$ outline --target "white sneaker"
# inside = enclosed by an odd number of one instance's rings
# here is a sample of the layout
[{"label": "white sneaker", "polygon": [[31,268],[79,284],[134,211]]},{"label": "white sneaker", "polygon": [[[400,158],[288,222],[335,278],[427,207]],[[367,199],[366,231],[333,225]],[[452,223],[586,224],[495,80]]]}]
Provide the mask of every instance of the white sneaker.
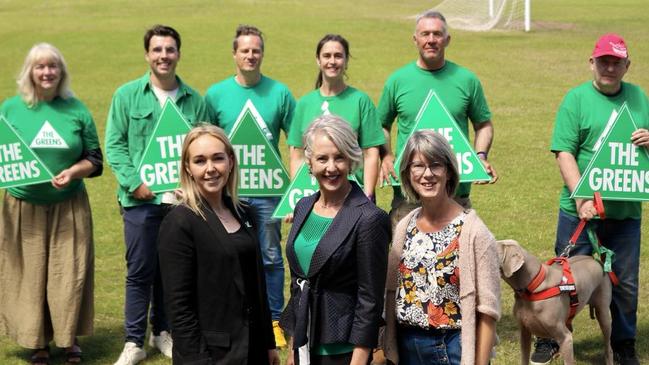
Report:
[{"label": "white sneaker", "polygon": [[159,335],[155,336],[151,333],[149,340],[149,344],[152,348],[156,348],[164,355],[169,358],[172,358],[172,353],[173,341],[170,333],[166,331],[161,331]]},{"label": "white sneaker", "polygon": [[123,350],[118,360],[113,365],[134,365],[145,359],[147,355],[145,351],[132,342],[126,342]]}]

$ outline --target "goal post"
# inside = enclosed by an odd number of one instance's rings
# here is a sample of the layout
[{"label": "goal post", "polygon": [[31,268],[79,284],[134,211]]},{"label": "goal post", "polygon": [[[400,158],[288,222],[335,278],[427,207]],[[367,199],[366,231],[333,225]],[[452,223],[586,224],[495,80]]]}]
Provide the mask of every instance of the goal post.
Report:
[{"label": "goal post", "polygon": [[531,27],[531,0],[444,0],[432,9],[442,12],[445,16],[448,23],[452,28],[473,31],[485,31],[493,29],[519,30],[530,31]]}]

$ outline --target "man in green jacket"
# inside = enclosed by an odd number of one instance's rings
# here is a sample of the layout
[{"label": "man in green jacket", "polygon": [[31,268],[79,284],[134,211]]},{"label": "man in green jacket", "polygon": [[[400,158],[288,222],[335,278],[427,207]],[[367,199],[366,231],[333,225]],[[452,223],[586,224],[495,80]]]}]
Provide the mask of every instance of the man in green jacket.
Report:
[{"label": "man in green jacket", "polygon": [[175,70],[180,57],[181,37],[173,28],[157,24],[147,31],[144,37],[145,58],[151,69],[141,78],[129,82],[118,88],[113,97],[107,120],[105,144],[107,159],[118,181],[118,199],[124,223],[127,269],[125,304],[125,347],[115,365],[135,365],[147,356],[143,349],[150,303],[151,303],[150,320],[152,327],[149,343],[168,357],[172,357],[172,342],[163,306],[162,288],[158,266],[157,239],[160,224],[174,199],[173,193],[154,194],[142,180],[137,170],[164,104],[168,98],[174,100],[182,114],[192,125],[209,119],[205,104],[200,94],[182,82]]}]

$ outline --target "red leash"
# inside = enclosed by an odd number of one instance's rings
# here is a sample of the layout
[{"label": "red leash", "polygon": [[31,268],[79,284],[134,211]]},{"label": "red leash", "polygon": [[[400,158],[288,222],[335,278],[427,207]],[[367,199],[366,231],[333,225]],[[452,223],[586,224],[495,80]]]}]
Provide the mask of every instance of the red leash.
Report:
[{"label": "red leash", "polygon": [[[584,219],[581,219],[576,229],[570,239],[569,244],[561,255],[567,257],[571,248],[576,244],[578,238],[588,222]],[[593,198],[593,204],[596,211],[601,220],[606,219],[604,205],[601,196],[600,192],[595,192]],[[610,271],[608,274],[611,281],[614,286],[618,285],[619,280],[614,272]],[[597,244],[600,248],[602,246],[601,241],[597,237]],[[603,263],[605,260],[604,254],[601,254],[600,261]]]}]

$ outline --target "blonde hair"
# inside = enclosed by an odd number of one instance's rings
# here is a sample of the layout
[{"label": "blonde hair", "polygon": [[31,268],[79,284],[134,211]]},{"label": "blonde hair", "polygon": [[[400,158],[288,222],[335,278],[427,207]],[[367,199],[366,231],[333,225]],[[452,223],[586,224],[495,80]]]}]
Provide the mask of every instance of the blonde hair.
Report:
[{"label": "blonde hair", "polygon": [[354,171],[362,164],[363,158],[362,150],[359,146],[356,133],[354,132],[349,123],[339,116],[328,114],[320,116],[313,120],[304,134],[303,139],[304,152],[306,159],[310,160],[312,156],[312,151],[314,140],[316,136],[324,135],[333,143],[343,156],[350,160],[350,171]]},{"label": "blonde hair", "polygon": [[41,60],[46,59],[56,62],[60,70],[60,80],[56,91],[56,95],[64,99],[70,98],[74,95],[70,89],[70,78],[67,70],[67,66],[64,58],[61,52],[54,46],[48,43],[38,43],[31,48],[26,57],[21,70],[17,78],[18,91],[24,101],[29,107],[33,107],[40,101],[37,94],[32,75],[34,66]]},{"label": "blonde hair", "polygon": [[235,214],[239,216],[240,202],[237,194],[239,169],[234,149],[222,128],[206,123],[200,123],[191,130],[186,136],[183,143],[182,150],[180,172],[180,187],[183,193],[181,203],[206,220],[201,208],[203,206],[200,191],[195,181],[189,173],[189,148],[192,143],[199,138],[206,135],[216,138],[224,144],[226,152],[233,163],[226,185],[225,193],[230,197],[235,208]]}]

